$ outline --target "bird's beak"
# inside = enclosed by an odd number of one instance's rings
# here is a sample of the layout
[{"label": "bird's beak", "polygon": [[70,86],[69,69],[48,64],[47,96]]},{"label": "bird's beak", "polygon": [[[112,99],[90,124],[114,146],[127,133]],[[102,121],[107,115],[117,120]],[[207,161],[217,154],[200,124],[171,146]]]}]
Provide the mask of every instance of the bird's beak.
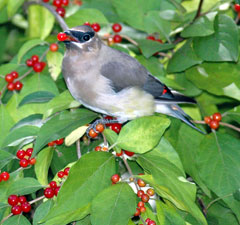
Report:
[{"label": "bird's beak", "polygon": [[67,43],[68,42],[79,42],[78,39],[77,39],[72,35],[71,31],[67,31],[63,32],[67,35],[67,39],[63,41]]}]

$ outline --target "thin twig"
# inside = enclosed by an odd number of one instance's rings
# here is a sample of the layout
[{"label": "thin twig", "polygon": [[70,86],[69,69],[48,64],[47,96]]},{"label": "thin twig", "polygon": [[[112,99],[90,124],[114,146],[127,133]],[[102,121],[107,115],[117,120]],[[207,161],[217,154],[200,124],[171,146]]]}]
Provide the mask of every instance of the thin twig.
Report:
[{"label": "thin twig", "polygon": [[139,216],[142,221],[144,225],[147,225],[142,216],[140,214]]},{"label": "thin twig", "polygon": [[43,196],[41,196],[29,202],[29,204],[32,204],[41,200],[45,198],[44,194]]},{"label": "thin twig", "polygon": [[31,5],[39,5],[43,6],[49,10],[55,17],[55,18],[61,27],[64,31],[69,29],[69,28],[62,17],[58,14],[50,4],[45,3],[41,1],[30,1],[32,2],[27,2],[23,5],[27,8]]},{"label": "thin twig", "polygon": [[121,37],[125,39],[134,45],[138,47],[139,45],[137,42],[128,36],[126,35],[121,35]]},{"label": "thin twig", "polygon": [[79,160],[81,157],[81,151],[80,142],[79,138],[76,142],[77,156]]},{"label": "thin twig", "polygon": [[104,146],[107,146],[108,145],[106,137],[103,133],[102,131],[102,135],[104,140]]},{"label": "thin twig", "polygon": [[206,208],[206,211],[216,202],[223,199],[224,198],[232,196],[233,194],[232,193],[227,195],[226,195],[222,197],[219,197],[209,203]]},{"label": "thin twig", "polygon": [[14,214],[10,213],[9,215],[2,219],[1,224],[2,224],[9,218]]},{"label": "thin twig", "polygon": [[198,7],[197,13],[196,14],[193,20],[193,22],[199,17],[201,16],[201,11],[204,0],[200,0]]}]

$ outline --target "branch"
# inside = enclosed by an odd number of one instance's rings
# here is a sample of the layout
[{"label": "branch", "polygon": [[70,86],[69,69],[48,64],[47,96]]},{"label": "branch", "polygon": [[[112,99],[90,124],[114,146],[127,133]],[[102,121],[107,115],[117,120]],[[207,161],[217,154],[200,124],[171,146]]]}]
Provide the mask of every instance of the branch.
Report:
[{"label": "branch", "polygon": [[45,198],[44,194],[43,196],[40,196],[40,197],[33,200],[28,203],[31,204],[32,204],[41,200]]},{"label": "branch", "polygon": [[10,213],[9,215],[2,219],[1,224],[2,224],[9,218],[14,214]]},{"label": "branch", "polygon": [[52,6],[48,4],[43,2],[41,0],[39,1],[38,1],[34,2],[36,1],[27,2],[23,5],[27,8],[31,5],[39,5],[43,6],[51,12],[55,17],[55,18],[61,27],[64,31],[69,29],[69,28],[63,18],[56,12]]},{"label": "branch", "polygon": [[76,142],[77,156],[79,160],[81,157],[81,150],[80,145],[80,141],[79,138]]},{"label": "branch", "polygon": [[201,16],[201,11],[204,0],[200,0],[198,7],[197,13],[196,14],[193,20],[193,22],[199,17]]},{"label": "branch", "polygon": [[234,194],[230,194],[226,195],[222,197],[217,198],[209,203],[206,208],[206,212],[212,205],[213,204],[218,201],[224,198],[232,196]]}]

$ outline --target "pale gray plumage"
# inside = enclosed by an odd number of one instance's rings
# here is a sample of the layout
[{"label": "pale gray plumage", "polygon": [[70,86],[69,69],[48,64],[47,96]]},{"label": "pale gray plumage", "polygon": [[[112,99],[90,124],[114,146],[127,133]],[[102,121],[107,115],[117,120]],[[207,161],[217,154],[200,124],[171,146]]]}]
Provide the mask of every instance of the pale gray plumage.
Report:
[{"label": "pale gray plumage", "polygon": [[188,115],[181,110],[177,103],[195,103],[194,100],[175,91],[171,91],[156,78],[149,73],[136,59],[124,53],[109,47],[105,45],[91,27],[82,25],[71,29],[65,32],[70,38],[65,41],[67,49],[64,56],[62,67],[63,75],[65,79],[67,86],[74,98],[80,102],[85,106],[97,112],[117,117],[120,123],[142,116],[151,115],[155,112],[166,114],[180,119],[194,128],[197,129],[190,121]]}]

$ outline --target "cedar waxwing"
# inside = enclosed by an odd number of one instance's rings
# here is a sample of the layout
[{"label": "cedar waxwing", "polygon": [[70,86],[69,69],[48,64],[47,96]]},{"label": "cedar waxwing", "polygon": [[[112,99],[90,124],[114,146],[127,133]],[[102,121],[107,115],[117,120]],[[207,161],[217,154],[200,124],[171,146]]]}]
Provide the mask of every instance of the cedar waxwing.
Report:
[{"label": "cedar waxwing", "polygon": [[66,50],[62,65],[62,72],[68,88],[74,98],[88,108],[96,112],[116,117],[118,122],[122,123],[135,118],[154,114],[154,112],[166,114],[178,118],[195,129],[201,132],[190,120],[190,117],[176,104],[181,103],[197,103],[192,99],[172,90],[170,91],[168,87],[162,83],[155,77],[151,75],[149,71],[134,58],[122,52],[105,45],[90,26],[83,25],[72,28],[64,32],[68,36],[64,42],[66,46]]}]

